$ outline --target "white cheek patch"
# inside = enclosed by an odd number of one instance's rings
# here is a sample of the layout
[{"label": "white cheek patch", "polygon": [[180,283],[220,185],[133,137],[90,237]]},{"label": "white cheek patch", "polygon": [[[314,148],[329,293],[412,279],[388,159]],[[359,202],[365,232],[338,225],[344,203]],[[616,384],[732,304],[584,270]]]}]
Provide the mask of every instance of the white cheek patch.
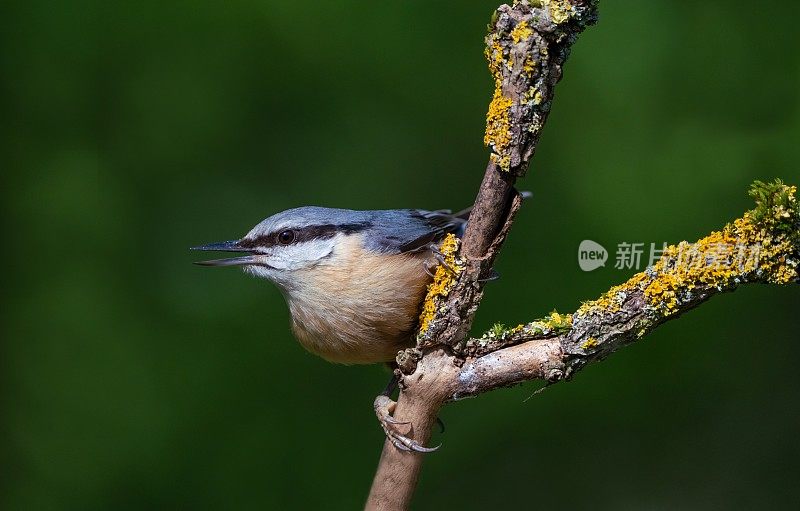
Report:
[{"label": "white cheek patch", "polygon": [[244,267],[244,271],[249,274],[259,278],[268,279],[272,279],[273,277],[271,270],[265,267],[256,265],[249,265]]},{"label": "white cheek patch", "polygon": [[321,259],[330,255],[336,245],[336,241],[341,235],[334,236],[336,237],[325,239],[319,239],[286,246],[276,247],[266,263],[277,269],[284,270],[294,270],[306,267]]}]

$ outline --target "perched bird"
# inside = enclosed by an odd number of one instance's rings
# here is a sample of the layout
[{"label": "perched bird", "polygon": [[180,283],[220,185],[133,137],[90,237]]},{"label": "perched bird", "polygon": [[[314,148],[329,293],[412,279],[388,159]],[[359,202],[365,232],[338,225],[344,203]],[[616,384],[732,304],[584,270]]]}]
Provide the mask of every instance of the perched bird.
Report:
[{"label": "perched bird", "polygon": [[454,214],[448,211],[398,210],[359,211],[308,206],[287,210],[267,218],[257,225],[241,239],[195,247],[193,250],[241,252],[247,255],[195,263],[206,266],[242,266],[246,272],[273,282],[283,294],[290,310],[292,329],[299,342],[309,351],[329,361],[347,364],[387,362],[394,359],[398,351],[410,346],[427,285],[431,280],[430,268],[436,261],[436,246],[449,232],[461,237],[469,210]]}]

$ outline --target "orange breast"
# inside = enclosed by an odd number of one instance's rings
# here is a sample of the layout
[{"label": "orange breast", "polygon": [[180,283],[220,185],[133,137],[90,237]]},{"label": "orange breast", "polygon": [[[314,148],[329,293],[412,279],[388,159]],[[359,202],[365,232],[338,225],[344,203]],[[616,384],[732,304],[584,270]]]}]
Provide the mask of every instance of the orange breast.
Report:
[{"label": "orange breast", "polygon": [[363,249],[357,236],[347,236],[330,257],[314,267],[298,271],[298,288],[287,292],[287,300],[292,316],[293,332],[305,348],[329,361],[348,364],[386,362],[394,359],[398,351],[413,344],[413,333],[430,276],[425,272],[424,264],[431,259],[428,252],[394,255],[376,254]]}]

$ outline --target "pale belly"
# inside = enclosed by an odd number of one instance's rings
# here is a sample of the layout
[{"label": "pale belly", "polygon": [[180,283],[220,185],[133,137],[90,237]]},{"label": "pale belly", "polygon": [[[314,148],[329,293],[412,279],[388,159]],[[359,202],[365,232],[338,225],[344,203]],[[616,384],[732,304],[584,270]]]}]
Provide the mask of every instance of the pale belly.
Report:
[{"label": "pale belly", "polygon": [[329,361],[346,364],[359,364],[387,362],[395,359],[398,351],[413,345],[413,335],[430,276],[425,272],[424,265],[430,254],[371,255],[362,253],[351,265],[332,264],[328,267],[316,267],[305,276],[307,285],[301,286],[286,295],[292,318],[292,329],[299,342],[309,351]]}]

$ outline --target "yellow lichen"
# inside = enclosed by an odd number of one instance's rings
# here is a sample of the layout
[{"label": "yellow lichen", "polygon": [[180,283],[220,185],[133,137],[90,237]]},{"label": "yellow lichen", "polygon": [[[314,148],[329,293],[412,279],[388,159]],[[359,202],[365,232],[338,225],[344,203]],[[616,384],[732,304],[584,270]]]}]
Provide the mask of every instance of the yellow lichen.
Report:
[{"label": "yellow lichen", "polygon": [[618,312],[622,304],[630,292],[640,287],[640,284],[646,280],[646,275],[643,273],[638,273],[626,282],[620,285],[613,287],[599,298],[595,300],[583,303],[575,314],[582,316],[598,312],[603,313],[609,313]]},{"label": "yellow lichen", "polygon": [[631,291],[642,290],[648,306],[662,318],[676,313],[682,304],[691,301],[695,291],[712,289],[723,290],[745,280],[755,280],[778,284],[784,284],[800,280],[798,254],[800,247],[800,233],[798,229],[799,212],[796,195],[797,188],[777,182],[771,184],[755,183],[750,193],[757,199],[757,207],[733,222],[694,243],[683,242],[665,248],[660,259],[650,268],[633,276],[629,281],[610,290],[598,299],[583,304],[576,314],[580,316],[596,313],[616,313]]},{"label": "yellow lichen", "polygon": [[536,321],[531,324],[536,326],[544,332],[563,332],[572,329],[572,315],[568,314],[561,314],[554,310],[547,316],[544,319]]},{"label": "yellow lichen", "polygon": [[448,296],[457,276],[464,269],[457,257],[457,253],[459,245],[459,239],[453,234],[448,234],[444,239],[440,245],[439,250],[444,258],[444,265],[440,264],[435,271],[432,282],[428,285],[427,293],[419,319],[420,328],[419,333],[424,334],[427,330],[436,313],[438,299]]},{"label": "yellow lichen", "polygon": [[510,58],[508,62],[505,57],[503,47],[495,40],[486,47],[486,57],[495,82],[495,90],[486,117],[486,128],[484,140],[484,144],[492,149],[493,153],[490,157],[492,161],[505,170],[509,169],[508,149],[511,143],[510,120],[510,109],[513,103],[512,99],[504,96],[502,89],[503,68],[510,66]]},{"label": "yellow lichen", "polygon": [[568,20],[571,16],[573,7],[568,0],[542,0],[542,4],[548,9],[549,9],[552,21],[556,24],[561,24]]},{"label": "yellow lichen", "polygon": [[571,324],[571,315],[563,315],[554,310],[547,319],[549,323],[552,327],[556,328],[564,326],[569,327]]},{"label": "yellow lichen", "polygon": [[798,279],[797,263],[789,264],[787,260],[796,250],[797,233],[790,230],[784,232],[779,229],[793,214],[797,215],[796,186],[784,186],[773,189],[773,193],[782,193],[785,198],[784,203],[771,205],[765,209],[761,202],[756,209],[745,213],[742,217],[692,244],[684,243],[668,247],[653,268],[654,277],[644,290],[645,294],[651,306],[658,308],[667,316],[677,311],[679,294],[689,292],[699,286],[725,288],[735,280],[758,272],[764,281],[777,284],[785,284]]},{"label": "yellow lichen", "polygon": [[498,166],[499,168],[507,171],[510,167],[510,156],[507,155],[503,156],[499,156],[498,154],[492,153],[490,156],[490,161]]},{"label": "yellow lichen", "polygon": [[506,153],[511,142],[510,123],[510,109],[513,103],[511,99],[504,96],[502,92],[502,88],[498,80],[495,90],[493,98],[489,106],[486,119],[486,130],[484,140],[484,144],[492,148],[493,152],[493,161],[505,170],[508,170],[508,163]]},{"label": "yellow lichen", "polygon": [[[537,87],[531,87],[523,94],[522,103],[526,105],[530,103],[534,104],[536,106],[540,105],[545,102],[545,97]],[[534,121],[529,128],[529,132],[534,132],[538,129]]]},{"label": "yellow lichen", "polygon": [[492,326],[492,328],[483,335],[480,339],[489,340],[503,340],[510,336],[520,332],[526,327],[522,324],[517,325],[516,327],[510,328],[501,323],[497,323]]},{"label": "yellow lichen", "polygon": [[595,346],[599,344],[597,340],[593,337],[589,337],[581,346],[582,350],[586,350]]},{"label": "yellow lichen", "polygon": [[502,45],[495,40],[491,45],[486,47],[485,55],[489,63],[489,67],[496,81],[501,80],[502,76],[501,67],[505,65],[504,51]]},{"label": "yellow lichen", "polygon": [[523,71],[529,76],[535,71],[538,64],[537,61],[527,56],[523,64]]},{"label": "yellow lichen", "polygon": [[484,339],[504,339],[515,334],[521,333],[525,335],[544,336],[564,333],[571,330],[573,318],[571,314],[561,314],[554,310],[547,317],[524,324],[520,324],[513,328],[505,328],[502,324],[497,324],[480,338]]},{"label": "yellow lichen", "polygon": [[518,44],[522,40],[526,40],[533,34],[533,30],[529,27],[527,21],[523,20],[515,26],[510,35],[511,35],[514,44]]}]

